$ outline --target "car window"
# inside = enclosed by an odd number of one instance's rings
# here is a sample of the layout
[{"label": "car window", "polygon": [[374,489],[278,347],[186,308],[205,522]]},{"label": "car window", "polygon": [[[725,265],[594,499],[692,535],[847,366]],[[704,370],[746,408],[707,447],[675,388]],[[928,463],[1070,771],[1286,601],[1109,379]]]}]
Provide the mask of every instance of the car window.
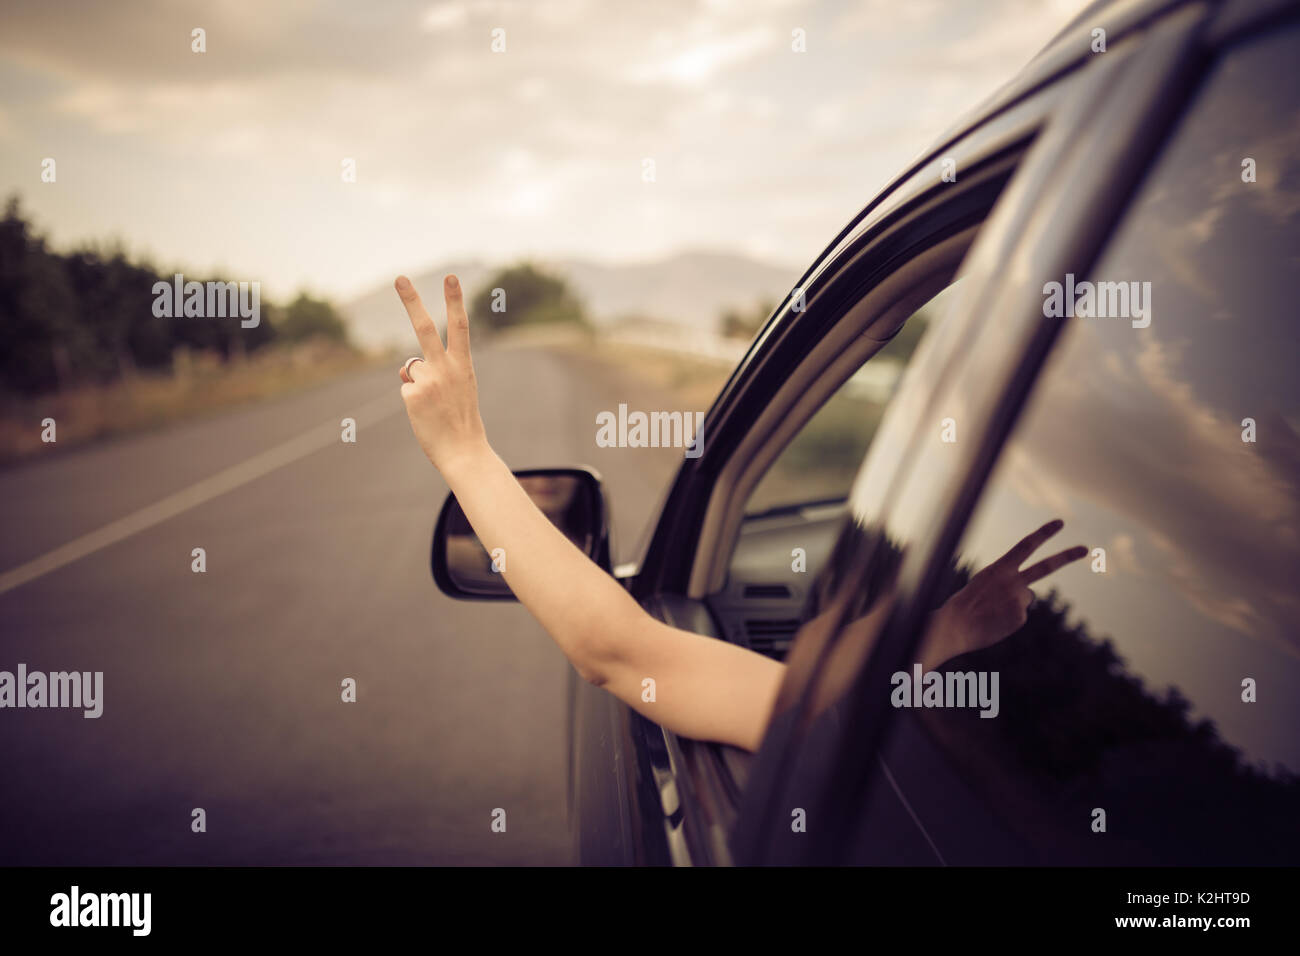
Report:
[{"label": "car window", "polygon": [[[1003,641],[946,662],[943,673],[998,675],[993,707],[925,706],[911,713],[973,792],[1000,819],[1001,839],[1040,863],[1293,863],[1300,855],[1300,597],[1300,384],[1294,371],[1299,342],[1292,287],[1300,252],[1300,87],[1279,82],[1300,54],[1296,30],[1243,45],[1217,65],[1089,276],[1095,303],[1068,322],[983,493],[960,545],[947,591],[955,591],[1032,529],[1059,517],[1066,526],[1035,558],[1081,543],[1089,555],[1037,584],[1026,624]],[[979,862],[1000,858],[984,831],[947,834],[948,861]]]},{"label": "car window", "polygon": [[785,506],[846,499],[882,416],[922,338],[945,307],[957,283],[953,283],[925,303],[907,321],[892,340],[870,358],[825,402],[788,444],[752,491],[744,511],[750,515]]}]

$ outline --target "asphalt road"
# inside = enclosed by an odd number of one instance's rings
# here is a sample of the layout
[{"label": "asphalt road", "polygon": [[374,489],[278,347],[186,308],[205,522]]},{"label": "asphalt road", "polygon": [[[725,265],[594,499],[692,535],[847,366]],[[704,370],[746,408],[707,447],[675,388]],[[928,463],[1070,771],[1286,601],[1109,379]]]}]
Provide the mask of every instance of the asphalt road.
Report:
[{"label": "asphalt road", "polygon": [[[359,374],[288,398],[65,453],[0,473],[0,670],[104,671],[103,716],[93,720],[69,710],[0,709],[0,864],[533,864],[570,862],[571,842],[566,805],[565,707],[570,665],[519,605],[452,601],[438,593],[427,570],[432,525],[447,488],[414,443],[401,405],[395,369]],[[513,467],[590,463],[603,473],[614,513],[616,558],[629,558],[679,459],[673,450],[597,449],[595,414],[625,401],[635,407],[672,409],[671,400],[573,359],[527,350],[477,352],[483,417],[494,446]],[[344,416],[358,419],[355,445],[337,438]],[[357,703],[341,701],[341,681],[357,681]],[[195,547],[206,549],[207,573],[190,570]],[[192,809],[206,811],[206,833],[191,832]],[[495,808],[506,810],[506,833],[490,829]]]}]

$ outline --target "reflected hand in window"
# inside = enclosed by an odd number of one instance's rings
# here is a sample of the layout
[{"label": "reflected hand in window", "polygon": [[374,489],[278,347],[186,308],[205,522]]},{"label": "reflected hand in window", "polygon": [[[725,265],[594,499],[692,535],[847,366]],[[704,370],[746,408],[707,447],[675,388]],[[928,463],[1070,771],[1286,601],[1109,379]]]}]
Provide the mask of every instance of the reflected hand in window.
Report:
[{"label": "reflected hand in window", "polygon": [[1029,608],[1035,597],[1029,586],[1067,565],[1083,558],[1089,553],[1086,546],[1076,546],[1048,557],[1021,571],[1021,567],[1040,548],[1063,528],[1065,522],[1056,518],[1020,541],[1002,557],[971,577],[965,587],[955,593],[932,615],[922,649],[921,661],[927,668],[937,666],[954,657],[988,647],[1010,636],[1025,624]]}]

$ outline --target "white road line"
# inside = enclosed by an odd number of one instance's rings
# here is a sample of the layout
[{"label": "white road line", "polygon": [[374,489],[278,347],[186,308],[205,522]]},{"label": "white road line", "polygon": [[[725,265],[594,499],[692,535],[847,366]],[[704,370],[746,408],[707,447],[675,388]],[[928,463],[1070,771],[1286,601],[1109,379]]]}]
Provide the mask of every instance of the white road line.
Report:
[{"label": "white road line", "polygon": [[[334,419],[213,475],[141,509],[63,545],[32,560],[0,574],[0,595],[163,522],[339,441],[341,433],[339,419]],[[357,420],[359,427],[364,421],[377,422],[403,409],[397,395],[389,394],[366,403],[346,415]]]}]

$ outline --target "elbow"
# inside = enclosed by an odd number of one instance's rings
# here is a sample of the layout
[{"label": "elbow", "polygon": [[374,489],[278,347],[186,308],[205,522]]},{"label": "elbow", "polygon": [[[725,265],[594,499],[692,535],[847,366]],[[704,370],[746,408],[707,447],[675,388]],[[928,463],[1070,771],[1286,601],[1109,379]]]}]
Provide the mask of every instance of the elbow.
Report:
[{"label": "elbow", "polygon": [[610,682],[612,666],[612,656],[609,649],[600,638],[588,638],[580,642],[569,657],[571,662],[582,679],[589,684],[596,687],[606,687]]},{"label": "elbow", "polygon": [[636,652],[645,633],[645,625],[652,621],[649,615],[623,595],[626,604],[606,604],[599,613],[590,614],[571,634],[571,642],[564,648],[567,656],[581,677],[589,684],[612,691],[611,685],[622,684],[626,672],[635,659],[641,657]]}]

